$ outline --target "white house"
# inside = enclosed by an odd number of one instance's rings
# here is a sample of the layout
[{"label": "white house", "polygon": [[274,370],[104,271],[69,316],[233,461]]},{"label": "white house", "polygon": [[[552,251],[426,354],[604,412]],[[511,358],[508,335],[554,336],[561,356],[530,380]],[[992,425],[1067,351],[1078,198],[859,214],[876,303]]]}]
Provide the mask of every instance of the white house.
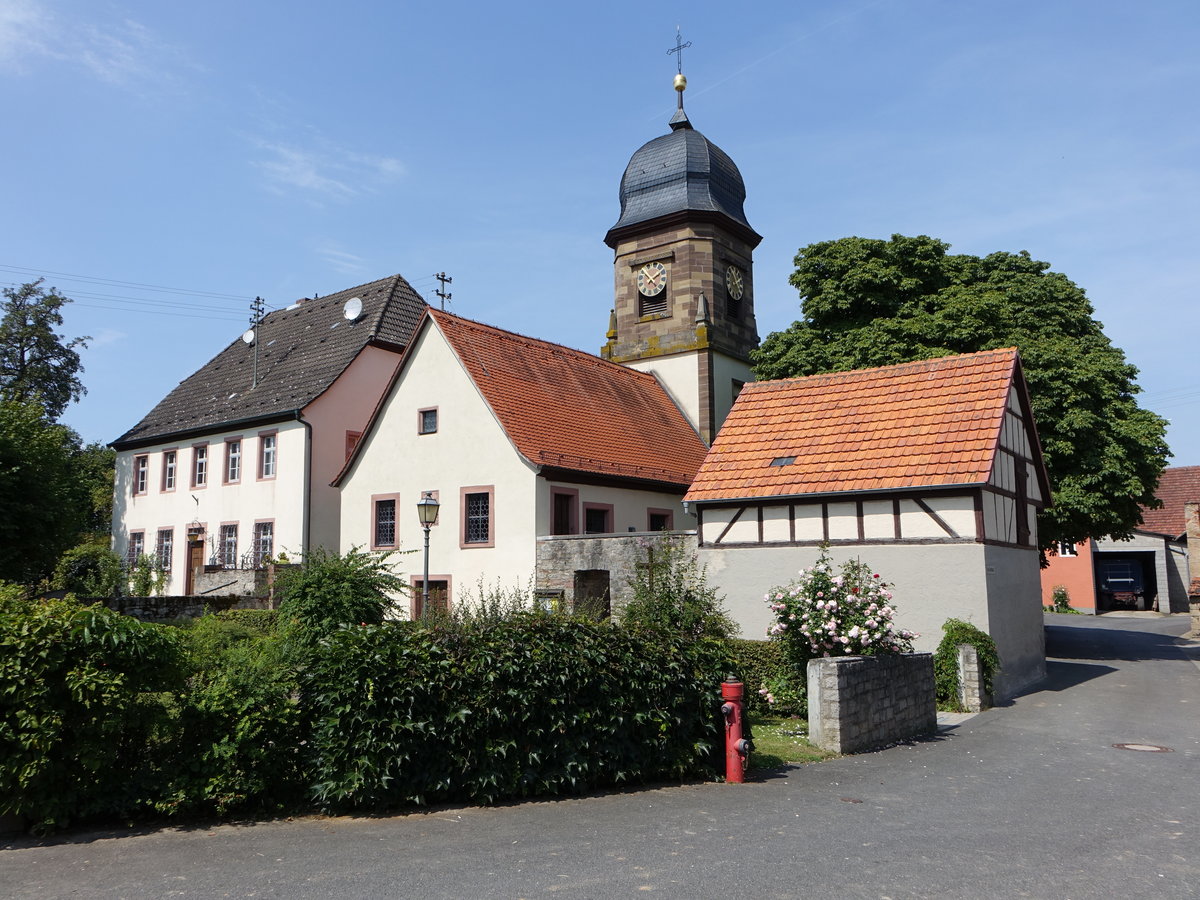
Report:
[{"label": "white house", "polygon": [[918,649],[932,650],[941,639],[941,625],[949,616],[971,621],[995,639],[1003,666],[996,693],[1006,697],[1045,674],[1036,513],[1051,497],[1016,349],[1002,349],[884,367],[746,385],[717,437],[685,499],[698,518],[699,555],[747,636],[762,635],[771,620],[763,597],[771,587],[787,583],[816,559],[821,543],[829,543],[834,561],[860,557],[895,585],[899,626],[919,632]]},{"label": "white house", "polygon": [[[430,535],[430,592],[440,601],[452,603],[479,583],[527,586],[534,572],[538,535],[611,534],[685,527],[682,498],[705,455],[706,446],[655,377],[563,346],[518,335],[430,308],[418,324],[411,344],[349,461],[333,483],[341,490],[341,549],[420,550],[424,540],[415,505],[427,492],[440,503],[440,516]],[[414,587],[412,614],[420,615],[423,559],[417,555],[394,558]],[[591,601],[607,604],[605,585],[593,585]]]},{"label": "white house", "polygon": [[111,444],[117,450],[113,520],[114,548],[132,562],[140,553],[155,554],[169,574],[167,594],[192,594],[197,572],[204,568],[253,569],[265,558],[284,551],[295,559],[317,545],[335,549],[339,544],[339,493],[328,484],[344,463],[396,367],[425,304],[402,277],[397,275],[317,299],[304,299],[264,317],[254,334],[238,339],[174,389],[139,422]]}]

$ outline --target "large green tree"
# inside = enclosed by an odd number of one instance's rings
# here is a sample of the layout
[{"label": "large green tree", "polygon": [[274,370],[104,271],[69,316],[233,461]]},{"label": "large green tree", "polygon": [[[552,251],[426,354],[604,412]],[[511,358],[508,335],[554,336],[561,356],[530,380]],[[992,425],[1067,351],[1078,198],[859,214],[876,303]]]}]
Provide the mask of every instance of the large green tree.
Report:
[{"label": "large green tree", "polygon": [[50,574],[60,554],[76,542],[90,505],[90,498],[78,471],[79,438],[72,430],[48,421],[44,409],[35,401],[19,401],[0,397],[0,579],[30,584]]},{"label": "large green tree", "polygon": [[40,280],[3,290],[3,301],[0,305],[0,397],[24,402],[35,401],[42,405],[50,419],[56,421],[71,401],[78,400],[86,391],[79,377],[82,367],[77,348],[86,348],[88,337],[78,337],[69,340],[56,331],[64,324],[61,309],[69,300],[52,288],[45,290]]},{"label": "large green tree", "polygon": [[1137,406],[1136,370],[1105,335],[1082,288],[1026,253],[997,252],[984,257],[948,253],[949,245],[933,238],[895,235],[889,241],[854,237],[811,244],[798,251],[791,281],[802,297],[802,318],[785,331],[770,334],[755,355],[757,377],[767,379],[846,370],[1012,346],[1019,347],[1053,493],[1053,505],[1040,517],[1039,538],[1044,547],[1058,540],[1127,536],[1141,521],[1139,506],[1155,504],[1154,491],[1168,456],[1164,419]]}]

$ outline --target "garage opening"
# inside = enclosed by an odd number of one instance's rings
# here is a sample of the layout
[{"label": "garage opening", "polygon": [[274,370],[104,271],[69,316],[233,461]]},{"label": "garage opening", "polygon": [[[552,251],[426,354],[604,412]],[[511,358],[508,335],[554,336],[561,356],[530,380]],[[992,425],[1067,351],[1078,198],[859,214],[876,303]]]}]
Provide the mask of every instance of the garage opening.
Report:
[{"label": "garage opening", "polygon": [[1096,594],[1096,608],[1098,613],[1120,610],[1150,610],[1155,608],[1158,595],[1154,551],[1127,551],[1096,553],[1094,557]]}]

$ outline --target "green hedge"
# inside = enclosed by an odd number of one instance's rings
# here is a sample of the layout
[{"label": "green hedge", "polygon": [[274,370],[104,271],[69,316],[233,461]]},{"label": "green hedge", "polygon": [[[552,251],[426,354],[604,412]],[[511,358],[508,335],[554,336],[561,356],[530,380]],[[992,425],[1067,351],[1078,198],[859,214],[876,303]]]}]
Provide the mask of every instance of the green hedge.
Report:
[{"label": "green hedge", "polygon": [[718,682],[734,668],[726,643],[542,614],[519,615],[500,621],[427,626],[405,622],[342,628],[299,655],[270,625],[268,617],[210,615],[180,628],[147,624],[97,606],[82,607],[69,599],[32,602],[0,593],[0,813],[17,813],[44,831],[87,817],[268,812],[308,809],[375,809],[448,800],[488,803],[515,797],[581,792],[596,786],[711,775],[722,750]]},{"label": "green hedge", "polygon": [[491,803],[505,798],[579,792],[601,785],[709,775],[720,740],[718,689],[729,658],[724,643],[710,640],[691,641],[656,630],[639,631],[565,617],[530,614],[499,622],[428,628],[369,626],[342,630],[323,643],[303,679],[304,702],[313,717],[312,760],[315,799],[327,810],[374,809],[451,800]]},{"label": "green hedge", "polygon": [[26,817],[42,830],[58,827],[79,816],[124,814],[137,807],[163,777],[157,751],[170,739],[170,692],[183,686],[179,640],[170,628],[142,623],[100,606],[79,606],[70,595],[65,600],[0,600],[0,812]]},{"label": "green hedge", "polygon": [[991,637],[973,624],[952,617],[943,624],[943,636],[934,655],[934,666],[937,702],[940,709],[952,711],[962,711],[962,706],[959,696],[958,645],[969,644],[976,648],[981,666],[984,690],[990,695],[993,691],[993,677],[1000,669],[1000,661],[995,643]]},{"label": "green hedge", "polygon": [[777,678],[787,664],[782,645],[777,641],[733,639],[728,642],[733,659],[732,672],[744,682],[747,711],[762,714],[778,713],[759,692],[769,680]]}]

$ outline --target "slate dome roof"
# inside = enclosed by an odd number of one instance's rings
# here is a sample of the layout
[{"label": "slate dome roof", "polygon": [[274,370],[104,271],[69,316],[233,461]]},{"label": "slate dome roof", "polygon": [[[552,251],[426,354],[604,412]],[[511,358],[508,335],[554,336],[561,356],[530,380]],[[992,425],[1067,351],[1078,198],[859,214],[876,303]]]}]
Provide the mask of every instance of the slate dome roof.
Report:
[{"label": "slate dome roof", "polygon": [[677,114],[671,123],[672,131],[648,142],[633,154],[622,177],[620,190],[621,216],[605,238],[612,246],[617,232],[673,213],[698,212],[728,218],[757,238],[746,218],[743,207],[746,194],[744,182],[736,165],[727,154],[692,127],[686,116]]}]

